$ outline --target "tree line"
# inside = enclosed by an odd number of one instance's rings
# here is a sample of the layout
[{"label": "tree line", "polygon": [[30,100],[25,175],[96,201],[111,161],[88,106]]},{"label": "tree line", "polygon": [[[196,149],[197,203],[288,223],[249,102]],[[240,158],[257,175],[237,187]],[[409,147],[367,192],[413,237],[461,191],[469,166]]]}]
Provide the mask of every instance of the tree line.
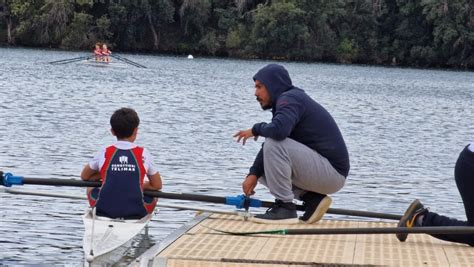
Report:
[{"label": "tree line", "polygon": [[474,9],[472,0],[0,0],[0,43],[11,45],[73,49],[91,49],[97,41],[107,42],[114,50],[240,57],[329,62],[429,67],[474,68]]}]

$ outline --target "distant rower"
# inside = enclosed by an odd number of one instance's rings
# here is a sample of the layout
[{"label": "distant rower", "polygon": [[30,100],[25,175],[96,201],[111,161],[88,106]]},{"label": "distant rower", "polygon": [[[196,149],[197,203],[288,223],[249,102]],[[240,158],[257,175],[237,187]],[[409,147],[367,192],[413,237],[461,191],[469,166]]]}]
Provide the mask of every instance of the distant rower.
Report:
[{"label": "distant rower", "polygon": [[112,53],[108,48],[106,44],[104,43],[102,46],[102,51],[103,61],[108,62],[110,62],[110,57],[109,57]]},{"label": "distant rower", "polygon": [[102,61],[102,55],[101,42],[100,44],[99,42],[95,44],[95,48],[93,52],[95,60],[98,61]]}]

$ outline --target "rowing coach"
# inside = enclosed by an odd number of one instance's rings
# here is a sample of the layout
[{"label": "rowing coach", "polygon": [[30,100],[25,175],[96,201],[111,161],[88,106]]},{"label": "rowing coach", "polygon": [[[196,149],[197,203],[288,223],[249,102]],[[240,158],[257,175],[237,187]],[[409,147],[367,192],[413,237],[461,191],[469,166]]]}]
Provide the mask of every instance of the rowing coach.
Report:
[{"label": "rowing coach", "polygon": [[255,85],[255,95],[263,110],[271,109],[273,117],[270,123],[263,122],[254,124],[252,128],[240,131],[234,135],[240,143],[245,144],[246,140],[252,137],[256,140],[260,136],[265,137],[265,141],[242,185],[245,195],[252,195],[258,182],[267,187],[272,195],[276,198],[275,205],[262,214],[255,216],[254,221],[264,223],[298,223],[295,205],[292,200],[296,198],[302,200],[305,211],[300,219],[308,223],[319,221],[331,204],[331,198],[327,195],[337,192],[343,187],[350,168],[348,151],[340,131],[335,121],[325,108],[316,102],[301,89],[293,86],[288,72],[282,65],[270,64],[259,70],[253,78]]}]

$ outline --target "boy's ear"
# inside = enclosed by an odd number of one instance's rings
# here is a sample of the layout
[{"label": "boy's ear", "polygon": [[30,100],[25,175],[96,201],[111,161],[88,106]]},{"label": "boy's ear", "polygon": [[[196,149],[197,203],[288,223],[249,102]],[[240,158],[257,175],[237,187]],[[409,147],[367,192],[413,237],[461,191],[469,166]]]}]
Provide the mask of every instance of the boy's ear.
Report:
[{"label": "boy's ear", "polygon": [[136,135],[137,135],[138,129],[138,128],[137,126],[134,130],[133,134]]},{"label": "boy's ear", "polygon": [[111,128],[110,130],[112,135],[115,136],[116,136],[116,135],[113,129]]}]

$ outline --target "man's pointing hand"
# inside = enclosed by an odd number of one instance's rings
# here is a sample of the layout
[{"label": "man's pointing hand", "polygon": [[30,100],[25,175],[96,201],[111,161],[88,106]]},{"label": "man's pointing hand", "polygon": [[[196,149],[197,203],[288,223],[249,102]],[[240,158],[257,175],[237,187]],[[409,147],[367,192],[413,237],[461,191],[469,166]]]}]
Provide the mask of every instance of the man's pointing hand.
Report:
[{"label": "man's pointing hand", "polygon": [[247,130],[243,130],[236,133],[233,137],[237,137],[237,142],[240,142],[242,139],[242,145],[246,145],[245,144],[248,138],[254,137],[255,142],[258,138],[258,136],[254,136],[252,132],[252,130],[251,128]]}]

